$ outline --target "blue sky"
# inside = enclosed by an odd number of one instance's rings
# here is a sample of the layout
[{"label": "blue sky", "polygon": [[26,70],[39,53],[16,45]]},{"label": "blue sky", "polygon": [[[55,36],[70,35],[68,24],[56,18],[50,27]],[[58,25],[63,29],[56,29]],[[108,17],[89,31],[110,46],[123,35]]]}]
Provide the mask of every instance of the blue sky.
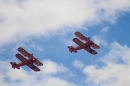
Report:
[{"label": "blue sky", "polygon": [[[130,70],[130,39],[129,41],[130,33],[130,1],[128,0],[95,0],[38,0],[40,1],[32,0],[10,0],[1,0],[0,3],[0,85],[5,86],[124,86],[130,86],[130,77],[128,77]],[[29,52],[34,54],[44,65],[42,67],[38,67],[42,70],[39,72],[34,72],[29,68],[25,66],[19,70],[15,69],[12,69],[10,63],[11,61],[19,63],[20,61],[14,55],[19,52],[17,50],[18,47],[22,47]],[[91,37],[91,40],[100,46],[100,49],[96,50],[99,53],[96,55],[92,55],[85,51],[86,50],[81,50],[76,53],[70,53],[67,46],[78,46],[71,40],[75,37],[74,32],[78,31],[87,36]]]}]

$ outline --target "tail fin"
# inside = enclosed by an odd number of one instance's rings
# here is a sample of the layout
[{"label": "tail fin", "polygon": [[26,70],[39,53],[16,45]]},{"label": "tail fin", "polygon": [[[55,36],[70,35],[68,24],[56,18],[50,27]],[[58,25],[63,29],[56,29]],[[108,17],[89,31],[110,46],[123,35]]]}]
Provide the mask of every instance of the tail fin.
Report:
[{"label": "tail fin", "polygon": [[12,65],[12,69],[13,68],[16,69],[14,68],[20,69],[20,68],[16,62],[11,62],[9,63]]},{"label": "tail fin", "polygon": [[73,52],[77,53],[77,52],[73,46],[68,46],[70,52],[72,53]]}]

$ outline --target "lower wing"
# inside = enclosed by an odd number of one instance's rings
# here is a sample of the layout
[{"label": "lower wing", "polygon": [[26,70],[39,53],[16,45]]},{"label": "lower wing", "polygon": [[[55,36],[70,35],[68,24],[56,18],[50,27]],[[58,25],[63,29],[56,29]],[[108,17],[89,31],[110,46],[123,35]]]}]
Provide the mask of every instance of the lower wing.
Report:
[{"label": "lower wing", "polygon": [[28,63],[28,60],[25,58],[20,54],[16,54],[16,57],[21,61],[26,64]]},{"label": "lower wing", "polygon": [[85,50],[94,55],[98,53],[97,52],[89,47],[83,49],[85,49]]},{"label": "lower wing", "polygon": [[33,64],[28,64],[27,66],[33,70],[37,72],[41,70]]},{"label": "lower wing", "polygon": [[73,41],[77,44],[83,48],[85,48],[86,47],[84,43],[79,40],[78,38],[74,38]]},{"label": "lower wing", "polygon": [[20,54],[16,54],[16,57],[24,63],[27,64],[28,67],[35,71],[40,71],[40,69],[33,64],[31,63],[29,64],[28,60],[25,58]]},{"label": "lower wing", "polygon": [[78,39],[76,38],[74,38],[73,41],[84,49],[90,53],[94,55],[95,54],[96,54],[98,53],[94,50],[90,48],[90,46],[87,47],[85,44]]}]

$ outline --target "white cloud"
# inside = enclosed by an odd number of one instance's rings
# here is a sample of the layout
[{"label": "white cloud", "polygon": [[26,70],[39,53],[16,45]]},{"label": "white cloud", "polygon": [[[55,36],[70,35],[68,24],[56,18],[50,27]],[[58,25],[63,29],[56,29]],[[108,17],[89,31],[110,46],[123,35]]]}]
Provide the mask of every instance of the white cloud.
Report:
[{"label": "white cloud", "polygon": [[86,76],[86,80],[89,84],[91,81],[92,85],[90,86],[121,86],[126,85],[124,86],[129,86],[130,84],[129,79],[130,81],[130,77],[128,77],[130,72],[130,48],[126,47],[128,46],[123,46],[117,43],[118,42],[113,42],[115,43],[112,43],[110,52],[107,55],[100,59],[100,60],[104,65],[103,67],[93,66],[95,65],[88,66],[84,69],[84,73],[85,73],[87,77]]},{"label": "white cloud", "polygon": [[[55,86],[59,85],[60,86],[77,86],[75,84],[67,82],[67,81],[59,79],[59,78],[50,77],[46,79],[45,86]],[[41,86],[43,86],[42,84]]]},{"label": "white cloud", "polygon": [[[67,46],[74,46],[75,44],[72,40],[62,39],[60,40]],[[72,39],[73,39],[73,38],[72,37]]]},{"label": "white cloud", "polygon": [[62,27],[66,26],[69,27],[79,27],[83,25],[85,23],[92,25],[96,23],[98,23],[102,21],[108,21],[115,22],[117,17],[122,13],[120,12],[128,12],[130,9],[130,5],[129,0],[103,0],[97,0],[99,1],[91,0],[65,0],[60,0],[62,1],[56,0],[38,0],[40,1],[32,0],[23,0],[25,1],[17,0],[0,0],[0,45],[7,44],[10,42],[16,42],[20,40],[26,40],[24,39],[30,36],[49,35],[55,34],[58,30],[62,30],[61,26]]},{"label": "white cloud", "polygon": [[112,43],[110,47],[111,51],[105,56],[103,57],[105,58],[100,60],[105,63],[107,62],[116,63],[124,62],[122,63],[130,64],[130,48],[126,46],[127,45],[121,46],[119,43],[115,42],[113,43]]},{"label": "white cloud", "polygon": [[[22,66],[20,70],[16,69],[12,69],[10,64],[9,63],[9,62],[0,61],[0,85],[5,86],[44,86],[42,85],[47,86],[58,86],[56,85],[65,86],[76,86],[76,85],[66,80],[66,77],[64,77],[60,78],[59,76],[47,75],[50,74],[58,74],[60,71],[62,74],[63,75],[67,73],[68,75],[68,72],[66,71],[70,71],[66,69],[64,66],[56,64],[55,62],[49,61],[42,61],[45,62],[43,67],[41,67],[41,71],[40,72],[28,71],[24,70]],[[47,65],[51,65],[52,66],[47,66]],[[47,67],[49,68],[46,68]],[[51,68],[53,69],[50,69]],[[70,79],[70,76],[69,77]]]},{"label": "white cloud", "polygon": [[72,63],[74,67],[79,68],[77,69],[82,69],[84,67],[84,63],[80,62],[82,61],[74,60]]},{"label": "white cloud", "polygon": [[62,65],[60,64],[58,64],[52,61],[48,60],[45,60],[43,61],[44,65],[42,68],[42,73],[45,74],[54,74],[67,72],[71,74],[69,75],[73,74],[68,70],[70,69],[68,69]]},{"label": "white cloud", "polygon": [[101,30],[101,34],[102,33],[108,32],[109,26],[107,26]]},{"label": "white cloud", "polygon": [[93,42],[100,46],[101,45],[103,45],[107,47],[108,45],[107,41],[99,34],[98,34],[94,36],[93,37]]},{"label": "white cloud", "polygon": [[[101,30],[99,34],[96,34],[96,35],[92,37],[94,41],[97,45],[104,45],[102,46],[108,47],[108,42],[104,39],[106,39],[105,36],[107,32],[108,34],[109,26],[107,26]],[[105,33],[105,34],[104,35],[104,33]]]},{"label": "white cloud", "polygon": [[36,45],[33,41],[30,45],[30,47],[37,49],[37,50],[42,52],[43,50],[44,52],[44,48],[42,46],[38,45]]},{"label": "white cloud", "polygon": [[6,49],[2,48],[0,49],[0,53],[6,51]]}]

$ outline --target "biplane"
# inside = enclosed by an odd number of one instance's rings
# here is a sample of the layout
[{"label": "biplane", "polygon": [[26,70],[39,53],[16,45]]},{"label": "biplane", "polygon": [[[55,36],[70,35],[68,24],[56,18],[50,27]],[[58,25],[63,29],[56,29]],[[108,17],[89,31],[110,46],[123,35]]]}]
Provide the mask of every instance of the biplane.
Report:
[{"label": "biplane", "polygon": [[[78,46],[77,47],[69,46],[68,47],[70,52],[72,53],[73,52],[77,53],[77,50],[83,49],[90,53],[90,54],[94,54],[93,55],[98,53],[94,50],[95,49],[99,49],[100,47],[92,41],[91,42],[90,37],[86,37],[79,32],[75,32],[75,36],[79,37],[77,38],[73,38],[73,40]],[[85,43],[79,40],[80,39],[85,41]],[[79,38],[79,39],[78,40],[78,38]],[[93,48],[93,49],[92,49],[92,48]]]},{"label": "biplane", "polygon": [[[14,69],[17,68],[17,69],[20,69],[21,66],[25,66],[25,65],[32,69],[32,70],[34,70],[34,71],[40,71],[40,69],[37,66],[42,66],[43,64],[38,60],[38,58],[36,58],[33,56],[33,54],[28,53],[26,50],[25,50],[21,47],[18,48],[18,50],[20,53],[18,53],[15,56],[22,62],[19,63],[17,64],[16,62],[10,62],[11,65],[12,65],[12,68],[14,68]],[[29,59],[27,59],[25,57],[28,57]],[[25,55],[23,56],[23,55]],[[26,56],[24,57],[24,56]]]}]

